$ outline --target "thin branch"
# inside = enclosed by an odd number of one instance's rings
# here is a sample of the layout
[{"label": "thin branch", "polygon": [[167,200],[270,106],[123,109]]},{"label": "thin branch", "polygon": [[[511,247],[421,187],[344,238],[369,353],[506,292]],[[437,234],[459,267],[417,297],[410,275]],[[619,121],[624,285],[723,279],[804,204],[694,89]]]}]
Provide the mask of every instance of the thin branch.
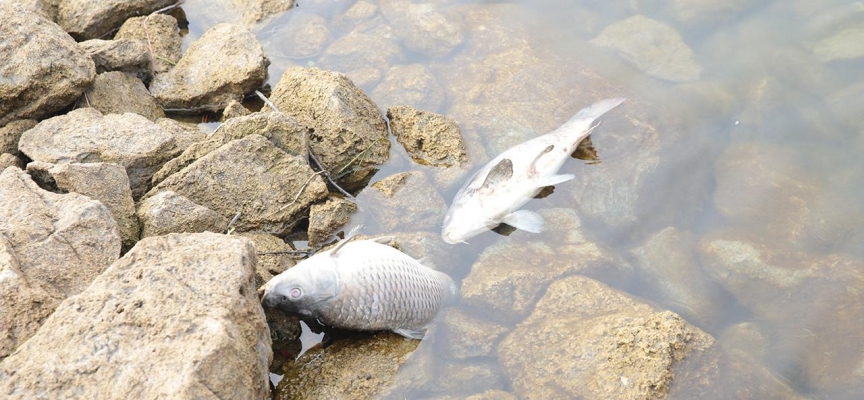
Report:
[{"label": "thin branch", "polygon": [[239,219],[242,213],[238,212],[232,219],[229,223],[226,229],[226,234],[229,235],[233,232],[235,228],[233,226]]},{"label": "thin branch", "polygon": [[161,13],[171,10],[180,6],[186,0],[178,0],[175,4],[162,8],[151,13],[150,15]]},{"label": "thin branch", "polygon": [[[308,139],[307,142],[307,152],[310,158],[316,165],[319,170],[319,174],[322,171],[324,176],[330,184],[346,197],[350,199],[354,199],[354,196],[349,193],[339,186],[326,170],[321,162],[317,158],[308,144]],[[275,104],[260,92],[256,90],[255,93],[266,105],[276,112],[285,115],[282,111],[277,108]]]},{"label": "thin branch", "polygon": [[380,138],[375,140],[370,144],[370,145],[359,153],[337,172],[336,175],[340,175],[343,172],[354,163],[357,159],[363,155],[373,146],[380,140]]}]

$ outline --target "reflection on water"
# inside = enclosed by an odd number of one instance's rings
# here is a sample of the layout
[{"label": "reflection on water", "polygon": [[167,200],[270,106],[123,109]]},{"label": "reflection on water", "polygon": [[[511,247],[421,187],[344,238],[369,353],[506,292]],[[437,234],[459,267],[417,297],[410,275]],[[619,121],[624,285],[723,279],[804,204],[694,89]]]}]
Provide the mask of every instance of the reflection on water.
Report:
[{"label": "reflection on water", "polygon": [[[664,324],[654,312],[671,309],[717,342],[701,355],[717,365],[708,387],[678,385],[707,364],[673,365],[672,394],[687,399],[708,391],[714,397],[779,397],[854,398],[864,390],[864,264],[863,163],[859,155],[864,148],[864,11],[860,2],[788,0],[731,1],[641,0],[627,2],[559,1],[470,2],[350,1],[301,1],[298,8],[252,26],[271,60],[271,85],[291,66],[318,66],[346,73],[383,108],[404,103],[446,115],[460,123],[471,165],[443,170],[416,164],[394,140],[389,160],[372,182],[406,171],[418,176],[412,187],[425,195],[388,198],[370,187],[361,192],[352,224],[364,223],[366,234],[393,233],[463,283],[464,303],[441,319],[439,326],[403,368],[409,377],[419,367],[432,377],[404,387],[402,394],[412,398],[447,395],[459,397],[499,389],[528,398],[571,388],[517,369],[538,363],[511,357],[508,336],[529,328],[546,336],[562,320],[578,326],[588,322],[546,306],[548,318],[534,308],[555,290],[587,284],[563,279],[569,276],[586,275],[633,296],[639,307],[654,306],[647,314],[614,313],[590,320],[602,327],[614,316],[621,331],[652,321]],[[507,148],[552,129],[598,98],[629,97],[618,113],[606,117],[591,138],[602,162],[591,164],[573,158],[561,170],[579,177],[555,188],[555,193],[526,207],[543,212],[551,229],[536,235],[518,231],[506,237],[490,232],[474,238],[469,245],[447,246],[437,238],[441,222],[429,217],[430,205],[448,204],[468,173]],[[195,0],[183,6],[191,23],[187,44],[212,25],[240,17]],[[584,360],[558,360],[562,378],[595,385],[598,378],[583,374]],[[585,343],[598,338],[572,326],[566,331]],[[625,387],[638,379],[622,373],[612,381]],[[549,349],[521,348],[525,354],[550,354]],[[642,341],[627,342],[635,355]],[[551,336],[545,344],[567,343]],[[588,301],[572,292],[572,302]]]}]

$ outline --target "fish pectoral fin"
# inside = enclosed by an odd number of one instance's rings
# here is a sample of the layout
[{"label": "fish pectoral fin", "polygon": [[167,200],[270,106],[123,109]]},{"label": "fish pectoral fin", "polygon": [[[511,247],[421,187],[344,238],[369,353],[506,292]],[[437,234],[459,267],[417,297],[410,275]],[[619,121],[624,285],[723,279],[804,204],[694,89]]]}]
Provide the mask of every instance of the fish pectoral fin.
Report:
[{"label": "fish pectoral fin", "polygon": [[502,221],[503,222],[518,229],[534,233],[542,232],[544,225],[543,218],[535,212],[527,210],[518,210],[506,215]]},{"label": "fish pectoral fin", "polygon": [[422,329],[416,329],[400,328],[398,329],[394,329],[393,332],[399,334],[407,339],[416,340],[420,340],[424,338],[425,334],[425,329],[421,328]]},{"label": "fish pectoral fin", "polygon": [[575,175],[571,174],[560,174],[541,178],[537,184],[538,188],[546,187],[549,186],[553,186],[570,180],[575,179]]},{"label": "fish pectoral fin", "polygon": [[507,158],[504,158],[493,167],[489,171],[481,187],[487,188],[492,187],[512,177],[513,173],[513,165],[511,160]]}]

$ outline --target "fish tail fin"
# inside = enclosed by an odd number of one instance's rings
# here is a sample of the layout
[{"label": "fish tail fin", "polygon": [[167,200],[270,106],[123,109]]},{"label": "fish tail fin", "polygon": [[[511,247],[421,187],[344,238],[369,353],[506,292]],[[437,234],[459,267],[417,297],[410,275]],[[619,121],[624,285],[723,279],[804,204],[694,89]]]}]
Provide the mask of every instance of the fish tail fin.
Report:
[{"label": "fish tail fin", "polygon": [[615,108],[626,100],[626,98],[611,98],[598,101],[590,106],[583,109],[573,116],[568,123],[584,120],[594,121],[595,120],[604,114]]}]

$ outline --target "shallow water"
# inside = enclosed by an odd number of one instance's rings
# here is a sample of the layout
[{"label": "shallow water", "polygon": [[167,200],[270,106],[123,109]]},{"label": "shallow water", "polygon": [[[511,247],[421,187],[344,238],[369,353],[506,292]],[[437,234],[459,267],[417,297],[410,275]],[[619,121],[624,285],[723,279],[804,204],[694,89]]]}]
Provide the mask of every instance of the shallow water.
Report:
[{"label": "shallow water", "polygon": [[[718,2],[643,0],[624,2],[568,1],[449,1],[428,3],[459,27],[462,37],[452,49],[410,50],[398,38],[399,23],[387,19],[374,0],[359,9],[353,1],[302,1],[291,11],[252,26],[271,60],[269,84],[275,85],[284,70],[293,66],[318,66],[348,73],[381,108],[404,103],[452,117],[462,128],[472,165],[455,172],[415,164],[394,139],[390,160],[373,179],[373,183],[398,172],[419,171],[448,205],[467,173],[510,146],[552,129],[598,98],[625,96],[630,100],[607,116],[591,138],[602,162],[569,161],[562,170],[580,177],[557,187],[551,196],[527,204],[526,209],[576,210],[586,240],[600,244],[634,267],[626,277],[601,272],[590,275],[660,309],[671,309],[714,337],[728,353],[745,353],[754,364],[764,366],[769,373],[715,388],[717,397],[732,396],[742,385],[769,386],[779,382],[803,397],[852,398],[864,388],[864,337],[859,326],[864,313],[864,218],[861,211],[864,134],[864,49],[857,57],[843,58],[855,46],[834,37],[849,29],[864,29],[864,12],[859,3],[827,0],[723,1]],[[596,39],[606,28],[639,14],[666,25],[673,36],[659,35],[639,43],[631,34],[622,46],[662,47],[674,42],[693,51],[688,61],[656,55],[635,60]],[[511,247],[539,241],[556,250],[571,240],[555,230],[537,235],[517,231],[508,237],[489,232],[450,249],[456,264],[445,266],[455,279],[467,278],[481,253],[506,240]],[[363,223],[365,235],[421,231],[438,233],[441,223],[381,220],[394,214],[379,211],[390,206],[368,188],[357,196],[359,210],[351,223]],[[183,6],[190,23],[186,46],[215,23],[238,20],[238,12],[192,0]],[[686,237],[656,251],[674,254],[667,260],[644,261],[648,242],[669,227]],[[415,85],[387,83],[399,65],[420,65],[426,72]],[[375,45],[333,55],[332,44],[358,34],[383,40]],[[410,398],[472,395],[435,386],[435,380],[410,392]],[[539,268],[568,256],[553,252],[533,255],[531,262]],[[432,337],[422,345],[434,354],[445,353],[446,344]],[[496,363],[494,355],[459,361],[459,365]],[[731,253],[712,250],[727,243],[739,243]],[[446,371],[447,358],[438,357],[437,371]],[[506,380],[489,388],[509,390]],[[759,250],[758,256],[739,249],[749,246]],[[291,30],[302,23],[314,28]],[[483,315],[475,306],[468,315]]]}]

